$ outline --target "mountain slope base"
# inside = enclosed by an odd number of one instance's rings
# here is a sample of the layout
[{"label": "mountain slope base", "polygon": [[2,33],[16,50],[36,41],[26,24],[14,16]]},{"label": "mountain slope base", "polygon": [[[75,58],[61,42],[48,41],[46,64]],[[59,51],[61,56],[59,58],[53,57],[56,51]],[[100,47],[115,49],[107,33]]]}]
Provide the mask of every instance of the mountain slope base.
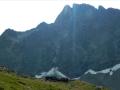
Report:
[{"label": "mountain slope base", "polygon": [[[98,90],[98,88],[94,85],[84,82],[80,81],[70,81],[69,83],[57,82],[53,82],[41,80],[36,79],[26,78],[19,76],[18,76],[14,73],[10,73],[3,71],[1,71],[0,74],[0,90]],[[109,90],[103,87],[99,90]]]}]

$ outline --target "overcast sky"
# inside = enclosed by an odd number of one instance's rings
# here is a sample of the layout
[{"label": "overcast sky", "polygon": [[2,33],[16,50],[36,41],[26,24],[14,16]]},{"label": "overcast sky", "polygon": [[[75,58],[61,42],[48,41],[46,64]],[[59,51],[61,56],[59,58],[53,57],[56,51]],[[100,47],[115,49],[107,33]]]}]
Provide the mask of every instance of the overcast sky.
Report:
[{"label": "overcast sky", "polygon": [[40,23],[44,21],[48,23],[50,23],[54,22],[56,18],[61,11],[65,5],[70,5],[72,8],[72,4],[75,3],[80,3],[78,4],[85,3],[90,4],[96,7],[96,8],[100,5],[104,6],[106,8],[111,7],[115,8],[119,8],[120,10],[120,0],[82,0],[49,0],[18,0],[1,0],[0,3],[0,35],[5,29],[9,28],[13,29],[17,31],[23,31],[28,30],[35,27]]}]

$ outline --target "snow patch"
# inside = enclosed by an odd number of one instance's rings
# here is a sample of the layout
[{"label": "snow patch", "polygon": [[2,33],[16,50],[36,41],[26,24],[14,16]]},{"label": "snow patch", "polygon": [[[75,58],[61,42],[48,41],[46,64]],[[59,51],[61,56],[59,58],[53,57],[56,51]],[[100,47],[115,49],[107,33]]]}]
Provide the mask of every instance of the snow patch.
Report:
[{"label": "snow patch", "polygon": [[110,76],[114,74],[113,73],[112,71],[110,72],[109,73]]},{"label": "snow patch", "polygon": [[120,69],[120,64],[115,65],[113,68],[110,69],[113,71],[118,71],[116,70]]},{"label": "snow patch", "polygon": [[89,73],[90,74],[97,74],[101,73],[106,74],[108,73],[110,76],[114,74],[113,73],[119,69],[120,69],[120,64],[116,64],[116,65],[110,68],[105,69],[100,71],[96,71],[91,69],[88,70],[84,73],[85,75]]},{"label": "snow patch", "polygon": [[91,69],[89,69],[86,73],[85,71],[85,75],[89,73],[92,74],[97,74],[97,72]]},{"label": "snow patch", "polygon": [[105,74],[110,72],[110,68],[106,69],[96,72],[99,73],[104,73]]}]

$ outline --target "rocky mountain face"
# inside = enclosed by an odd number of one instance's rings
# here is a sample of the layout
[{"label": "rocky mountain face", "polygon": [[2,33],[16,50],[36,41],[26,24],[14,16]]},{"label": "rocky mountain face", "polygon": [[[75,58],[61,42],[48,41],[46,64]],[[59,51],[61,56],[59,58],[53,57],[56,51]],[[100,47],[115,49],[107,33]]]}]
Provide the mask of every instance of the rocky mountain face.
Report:
[{"label": "rocky mountain face", "polygon": [[34,75],[39,73],[43,71],[47,71],[51,68],[54,67],[58,67],[60,71],[61,71],[70,77],[76,77],[81,75],[87,70],[90,68],[96,70],[100,70],[111,67],[112,66],[118,63],[120,63],[120,10],[111,8],[106,9],[100,5],[98,9],[97,9],[90,5],[84,4],[74,4],[73,7],[67,6],[64,7],[63,11],[59,14],[54,23],[48,24],[44,22],[40,24],[36,27],[32,29],[25,32],[17,32],[8,28],[0,37],[0,64],[5,66],[16,71],[17,72],[23,74],[27,74]]}]

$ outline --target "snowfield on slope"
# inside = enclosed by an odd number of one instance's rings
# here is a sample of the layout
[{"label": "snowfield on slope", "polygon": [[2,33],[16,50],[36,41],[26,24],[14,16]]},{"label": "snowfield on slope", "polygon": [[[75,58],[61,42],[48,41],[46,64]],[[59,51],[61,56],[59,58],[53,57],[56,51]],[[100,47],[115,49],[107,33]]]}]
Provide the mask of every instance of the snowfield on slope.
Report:
[{"label": "snowfield on slope", "polygon": [[109,73],[110,76],[113,75],[114,72],[120,69],[120,64],[116,64],[116,65],[110,68],[105,69],[100,71],[96,71],[91,69],[88,70],[84,73],[85,75],[89,73],[90,74],[97,74],[101,73],[105,74]]}]

